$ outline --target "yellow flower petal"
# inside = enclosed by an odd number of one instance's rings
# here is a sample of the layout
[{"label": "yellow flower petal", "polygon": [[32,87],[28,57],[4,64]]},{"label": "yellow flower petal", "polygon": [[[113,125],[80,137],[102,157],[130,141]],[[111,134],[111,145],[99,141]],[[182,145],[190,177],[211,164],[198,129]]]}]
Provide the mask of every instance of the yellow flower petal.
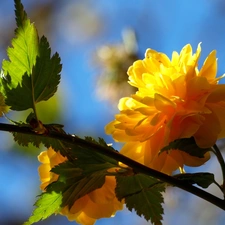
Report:
[{"label": "yellow flower petal", "polygon": [[174,110],[176,107],[176,103],[167,98],[162,95],[156,93],[155,96],[155,106],[157,110],[162,111],[168,110],[169,111],[174,111]]},{"label": "yellow flower petal", "polygon": [[44,163],[47,164],[45,163],[50,163],[49,157],[48,156],[47,151],[43,151],[45,152],[41,152],[38,156],[39,163],[40,162],[44,164]]},{"label": "yellow flower petal", "polygon": [[193,135],[199,147],[204,148],[210,147],[213,146],[218,138],[219,134],[221,133],[222,129],[220,122],[216,114],[212,113],[210,114],[206,114],[204,117],[205,121],[204,122],[199,128],[197,132]]},{"label": "yellow flower petal", "polygon": [[[116,182],[115,177],[111,176],[106,176],[105,179],[105,185],[104,185],[100,188],[95,190],[88,194],[88,195],[93,202],[99,204],[106,204],[110,202],[115,198],[115,194]],[[100,195],[101,197],[101,198],[99,197]]]},{"label": "yellow flower petal", "polygon": [[78,224],[87,225],[94,225],[96,221],[96,219],[94,219],[88,216],[82,211],[80,211],[80,213],[75,214],[71,214],[67,211],[63,212],[63,214],[65,214],[70,221],[74,221],[75,220]]},{"label": "yellow flower petal", "polygon": [[202,76],[207,78],[208,82],[212,84],[215,84],[215,79],[217,71],[217,64],[216,55],[216,51],[214,51],[216,50],[212,51],[206,59],[201,70],[200,71],[198,76]]},{"label": "yellow flower petal", "polygon": [[2,94],[1,92],[0,94],[0,117],[4,115],[3,114],[7,113],[9,111],[10,107],[5,104],[5,99],[3,95]]},{"label": "yellow flower petal", "polygon": [[76,201],[75,201],[73,205],[67,213],[67,214],[71,213],[72,214],[76,214],[80,212],[80,210],[81,212],[84,207],[85,209],[85,207],[88,203],[89,202],[89,198],[88,195],[86,195],[80,198]]}]

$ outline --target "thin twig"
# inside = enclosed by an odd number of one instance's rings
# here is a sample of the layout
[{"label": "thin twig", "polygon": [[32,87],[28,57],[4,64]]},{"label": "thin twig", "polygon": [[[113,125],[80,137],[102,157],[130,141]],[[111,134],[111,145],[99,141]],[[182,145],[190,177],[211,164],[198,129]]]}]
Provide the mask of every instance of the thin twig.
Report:
[{"label": "thin twig", "polygon": [[217,158],[220,164],[222,172],[223,180],[222,188],[224,196],[225,196],[225,163],[222,155],[219,149],[216,144],[213,146],[213,150],[215,151],[213,151]]}]

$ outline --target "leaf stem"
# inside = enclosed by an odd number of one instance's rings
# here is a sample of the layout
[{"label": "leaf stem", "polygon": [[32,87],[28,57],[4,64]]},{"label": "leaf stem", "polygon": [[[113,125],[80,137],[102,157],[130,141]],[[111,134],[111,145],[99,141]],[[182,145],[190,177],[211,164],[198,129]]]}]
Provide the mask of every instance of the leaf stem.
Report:
[{"label": "leaf stem", "polygon": [[[116,151],[113,151],[107,147],[76,137],[66,134],[58,133],[60,132],[51,131],[44,135],[50,138],[55,139],[66,142],[72,144],[81,145],[79,146],[87,147],[92,150],[97,152],[108,156],[129,166],[129,167],[133,168],[136,173],[142,173],[151,176],[169,184],[177,187],[195,195],[207,201],[224,210],[225,210],[225,200],[219,198],[201,189],[191,185],[185,182],[186,181],[179,180],[173,177],[160,172],[145,166],[123,155]],[[0,123],[0,130],[5,131],[11,132],[15,132],[32,135],[39,136],[44,136],[33,132],[31,128],[27,127],[23,127],[7,124]]]},{"label": "leaf stem", "polygon": [[37,121],[39,125],[39,120],[38,119],[36,107],[34,93],[34,86],[33,77],[34,76],[30,75],[31,79],[32,94],[32,97],[33,109],[35,117],[35,118]]},{"label": "leaf stem", "polygon": [[222,172],[223,180],[222,188],[224,196],[225,196],[225,163],[222,155],[217,145],[215,144],[213,147],[213,151],[217,158],[220,164]]}]

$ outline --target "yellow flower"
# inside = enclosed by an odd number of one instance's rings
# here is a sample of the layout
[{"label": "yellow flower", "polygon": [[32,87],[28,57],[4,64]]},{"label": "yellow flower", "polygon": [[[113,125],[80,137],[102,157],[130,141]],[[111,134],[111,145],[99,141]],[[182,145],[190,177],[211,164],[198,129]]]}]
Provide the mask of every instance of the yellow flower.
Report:
[{"label": "yellow flower", "polygon": [[216,52],[214,50],[209,54],[200,70],[198,68],[198,60],[200,56],[201,48],[199,43],[196,53],[192,55],[192,47],[188,44],[182,49],[180,53],[173,52],[171,60],[164,54],[151,49],[147,49],[144,60],[135,61],[128,71],[130,85],[138,88],[138,91],[130,97],[126,97],[121,99],[118,106],[120,113],[115,116],[115,120],[108,124],[105,129],[107,134],[111,134],[115,140],[125,143],[120,152],[126,155],[137,161],[157,170],[170,174],[178,168],[182,169],[184,165],[193,166],[199,166],[209,159],[210,155],[206,153],[204,158],[194,157],[178,150],[174,151],[165,152],[159,155],[160,150],[176,139],[194,137],[198,146],[204,148],[213,146],[217,139],[225,137],[225,85],[218,85],[218,81],[223,77],[216,78],[217,68]]},{"label": "yellow flower", "polygon": [[133,61],[138,59],[137,54],[137,45],[135,33],[132,29],[125,29],[122,36],[123,38],[123,42],[117,44],[109,45],[104,45],[100,47],[96,53],[95,61],[98,66],[99,64],[102,73],[98,76],[97,80],[96,95],[99,100],[107,100],[115,106],[116,106],[119,99],[124,96],[129,95],[137,89],[131,86],[127,82],[127,77],[126,73],[127,69]]},{"label": "yellow flower", "polygon": [[[89,225],[93,225],[96,221],[98,219],[105,217],[110,217],[114,215],[117,210],[122,210],[124,204],[117,200],[115,194],[115,190],[116,182],[115,177],[111,176],[106,176],[104,185],[100,188],[95,190],[84,196],[75,201],[73,205],[70,209],[66,205],[60,212],[61,214],[66,216],[70,220],[75,220],[79,224]],[[38,169],[41,182],[40,188],[44,191],[47,185],[57,180],[58,179],[58,175],[50,171],[53,167],[67,160],[67,158],[62,156],[59,152],[55,152],[52,148],[50,148],[43,152],[38,156],[38,160],[42,163]]]},{"label": "yellow flower", "polygon": [[9,111],[10,107],[5,104],[5,99],[2,93],[0,93],[0,118],[2,116]]}]

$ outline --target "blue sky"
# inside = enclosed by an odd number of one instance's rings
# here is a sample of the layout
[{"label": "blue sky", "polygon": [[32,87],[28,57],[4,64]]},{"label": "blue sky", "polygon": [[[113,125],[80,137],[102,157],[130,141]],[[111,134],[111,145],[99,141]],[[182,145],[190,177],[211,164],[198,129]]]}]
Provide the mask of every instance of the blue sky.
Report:
[{"label": "blue sky", "polygon": [[[73,0],[61,1],[57,0],[55,5],[52,19],[50,20],[51,32],[48,37],[53,52],[57,51],[60,55],[63,63],[62,78],[59,90],[61,113],[60,121],[49,121],[64,124],[67,132],[83,135],[91,135],[104,137],[107,141],[112,142],[111,138],[105,135],[104,126],[111,121],[117,110],[108,103],[99,101],[95,94],[95,83],[98,73],[91,63],[94,51],[104,44],[111,44],[121,42],[121,33],[126,28],[132,28],[136,31],[139,48],[138,55],[143,59],[146,48],[151,48],[165,53],[170,57],[174,50],[178,51],[189,42],[193,47],[194,52],[197,47],[198,43],[202,42],[202,53],[199,65],[213,49],[217,49],[218,65],[218,75],[225,73],[225,3],[221,0],[197,0],[181,1],[177,0],[171,1],[164,0],[154,1],[141,0],[137,1],[101,0],[96,1],[92,0]],[[13,138],[8,134],[1,134],[2,145],[0,147],[0,220],[9,221],[13,218],[17,218],[23,220],[28,217],[32,210],[32,205],[38,192],[39,179],[37,172],[38,161],[10,149],[18,147],[11,144]],[[195,224],[199,225],[208,224],[221,224],[225,219],[224,213],[220,210],[203,201],[176,189],[177,190],[169,190],[166,200],[164,225],[181,224]],[[118,213],[113,219],[105,219],[98,221],[96,225],[131,224],[147,224],[144,220],[126,210]],[[14,19],[13,1],[1,1],[0,6],[0,27],[4,27],[4,23],[11,23]],[[54,217],[46,222],[41,222],[37,224],[70,224],[65,218],[59,217],[54,221]],[[34,9],[38,1],[32,0],[23,1],[28,14]],[[219,172],[212,162],[199,169]],[[4,50],[0,45],[0,54],[1,60],[5,57]],[[0,30],[0,44],[3,37],[6,30]],[[50,114],[54,112],[54,108],[46,109]],[[13,26],[6,28],[14,30]],[[42,0],[41,2],[51,2]],[[115,145],[118,149],[120,145]]]}]

